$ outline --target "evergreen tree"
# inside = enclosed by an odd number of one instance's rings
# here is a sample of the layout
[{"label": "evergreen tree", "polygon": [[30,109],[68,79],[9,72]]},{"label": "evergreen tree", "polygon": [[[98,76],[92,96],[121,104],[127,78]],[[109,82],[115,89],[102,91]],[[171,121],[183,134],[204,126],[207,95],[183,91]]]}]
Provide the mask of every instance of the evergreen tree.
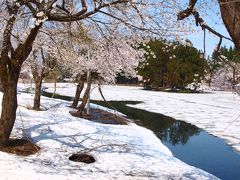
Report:
[{"label": "evergreen tree", "polygon": [[195,48],[191,46],[191,42],[187,41],[188,45],[184,45],[177,42],[168,42],[160,40],[151,40],[147,45],[143,47],[148,52],[145,56],[146,60],[139,66],[138,71],[139,75],[143,76],[143,84],[145,89],[149,89],[164,90],[168,88],[173,89],[185,89],[188,84],[195,82],[199,82],[204,76],[205,70],[207,66],[207,63],[205,59],[201,57],[201,53]]},{"label": "evergreen tree", "polygon": [[138,74],[142,76],[143,78],[143,84],[145,89],[155,89],[161,87],[165,87],[164,76],[165,72],[166,74],[167,66],[166,68],[167,62],[167,54],[162,50],[165,46],[164,41],[156,41],[152,40],[146,45],[141,47],[144,48],[147,53],[145,55],[145,61],[141,63],[138,69]]}]

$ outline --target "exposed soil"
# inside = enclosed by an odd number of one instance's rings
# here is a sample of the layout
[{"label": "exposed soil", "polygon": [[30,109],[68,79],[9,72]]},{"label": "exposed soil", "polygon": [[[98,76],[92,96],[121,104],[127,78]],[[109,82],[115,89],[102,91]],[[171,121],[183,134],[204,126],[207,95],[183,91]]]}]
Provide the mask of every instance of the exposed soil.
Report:
[{"label": "exposed soil", "polygon": [[129,122],[127,119],[121,116],[117,115],[113,113],[108,112],[100,109],[91,109],[90,114],[90,115],[91,120],[98,122],[100,122],[108,124],[116,124],[127,125],[127,122]]},{"label": "exposed soil", "polygon": [[37,153],[40,149],[40,147],[28,140],[24,139],[10,139],[6,146],[4,147],[0,147],[0,151],[1,151],[18,155],[25,156],[31,155]]},{"label": "exposed soil", "polygon": [[69,158],[69,160],[76,162],[80,162],[87,163],[87,164],[94,163],[96,161],[94,157],[88,154],[72,154]]},{"label": "exposed soil", "polygon": [[74,112],[70,112],[73,116],[87,119],[92,121],[101,123],[106,124],[124,125],[128,125],[126,124],[130,121],[125,118],[121,116],[99,109],[91,109],[90,111],[90,115],[84,113],[81,115],[78,114]]}]

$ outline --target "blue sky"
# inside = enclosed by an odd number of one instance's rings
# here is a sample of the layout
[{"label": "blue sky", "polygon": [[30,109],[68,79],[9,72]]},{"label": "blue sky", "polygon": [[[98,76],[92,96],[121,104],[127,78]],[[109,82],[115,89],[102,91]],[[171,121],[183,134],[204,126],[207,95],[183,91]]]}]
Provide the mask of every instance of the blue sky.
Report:
[{"label": "blue sky", "polygon": [[[217,1],[207,0],[203,0],[208,3],[206,4],[202,7],[199,7],[199,2],[196,6],[196,8],[200,9],[199,11],[200,15],[209,26],[213,28],[218,32],[225,36],[229,37],[229,35],[222,21],[222,19],[220,15],[220,11],[219,6]],[[203,39],[204,33],[201,29],[200,27],[195,27],[195,28],[200,31],[198,33],[186,36],[186,38],[190,39],[195,47],[198,49],[203,50],[204,42],[203,44]],[[219,41],[219,38],[210,33],[206,31],[206,54],[210,56],[217,45]],[[226,45],[227,47],[232,46],[234,45],[231,41],[223,39],[222,46]],[[183,1],[183,2],[188,3],[188,1],[184,0]]]},{"label": "blue sky", "polygon": [[[189,34],[186,38],[190,39],[193,44],[194,47],[203,51],[204,47],[203,49],[204,44],[203,41],[204,32],[200,29],[202,28],[197,28],[200,30],[199,33],[194,34],[190,35]],[[206,34],[206,55],[211,55],[214,49],[217,45],[219,41],[219,38],[208,32]],[[220,33],[225,36],[229,37],[229,35],[224,25],[217,25],[215,29]],[[223,39],[222,46],[226,45],[227,47],[232,46],[233,46],[233,43],[231,41]]]}]

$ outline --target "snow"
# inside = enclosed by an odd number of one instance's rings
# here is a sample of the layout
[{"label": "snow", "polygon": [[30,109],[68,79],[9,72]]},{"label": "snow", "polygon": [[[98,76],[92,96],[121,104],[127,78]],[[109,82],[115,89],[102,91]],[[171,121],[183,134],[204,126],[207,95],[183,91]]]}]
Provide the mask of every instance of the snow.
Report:
[{"label": "snow", "polygon": [[[126,101],[124,100],[141,101],[142,103],[134,105],[128,105],[133,107],[146,110],[152,112],[160,113],[195,125],[213,135],[223,139],[236,150],[240,152],[240,96],[237,95],[230,92],[218,91],[210,91],[206,93],[193,94],[173,93],[141,90],[143,89],[140,87],[118,86],[102,86],[102,90],[106,99],[111,100]],[[58,84],[57,94],[58,93],[63,95],[74,96],[75,87],[73,84]],[[97,88],[94,88],[91,95],[91,99],[102,100]],[[52,87],[51,83],[45,86]],[[52,91],[50,87],[48,91]]]},{"label": "snow", "polygon": [[[173,157],[172,153],[169,151],[151,131],[133,124],[125,125],[112,125],[102,124],[70,116],[68,112],[73,109],[69,108],[70,102],[42,97],[42,104],[48,111],[35,111],[27,109],[33,103],[33,95],[21,93],[17,95],[19,106],[17,112],[17,117],[12,134],[13,137],[20,137],[24,136],[33,140],[41,149],[39,153],[27,157],[23,157],[2,152],[0,152],[1,175],[1,179],[96,179],[217,179],[216,177],[197,168],[190,166],[183,162]],[[71,154],[79,152],[88,152],[96,158],[96,162],[91,164],[80,163],[69,161],[68,158]]]}]

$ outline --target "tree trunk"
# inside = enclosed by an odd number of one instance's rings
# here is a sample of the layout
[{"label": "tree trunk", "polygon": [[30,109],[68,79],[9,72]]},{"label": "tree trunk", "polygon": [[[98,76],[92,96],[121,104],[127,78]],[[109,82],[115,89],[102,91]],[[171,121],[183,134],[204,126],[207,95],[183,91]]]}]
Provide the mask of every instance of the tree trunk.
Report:
[{"label": "tree trunk", "polygon": [[209,77],[208,86],[211,88],[212,79],[214,75],[214,73],[215,72],[211,71],[209,76],[211,77]]},{"label": "tree trunk", "polygon": [[82,102],[78,108],[77,114],[79,115],[83,115],[82,114],[86,105],[88,101],[88,97],[90,93],[91,88],[91,84],[92,78],[91,79],[91,74],[90,72],[87,78],[87,86],[83,97]]},{"label": "tree trunk", "polygon": [[232,87],[233,91],[235,89],[236,81],[236,70],[234,66],[233,68],[233,74]]},{"label": "tree trunk", "polygon": [[221,13],[222,18],[225,25],[238,51],[240,51],[240,2],[227,0],[219,0],[220,7]]},{"label": "tree trunk", "polygon": [[33,109],[38,111],[39,109],[40,111],[40,107],[41,93],[42,83],[42,79],[41,77],[37,80],[35,80],[35,89],[34,102]]},{"label": "tree trunk", "polygon": [[208,82],[208,85],[211,89],[211,76]]},{"label": "tree trunk", "polygon": [[0,82],[0,91],[3,92],[3,89],[1,81]]},{"label": "tree trunk", "polygon": [[45,75],[44,73],[45,67],[44,68],[45,63],[45,59],[44,55],[43,48],[40,48],[41,52],[42,60],[42,65],[40,66],[37,62],[37,54],[38,49],[33,50],[33,59],[34,61],[32,65],[31,66],[32,74],[34,79],[35,87],[35,91],[34,100],[33,109],[36,110],[40,110],[41,91],[42,85],[42,81]]},{"label": "tree trunk", "polygon": [[[7,26],[5,28],[3,36],[1,53],[0,58],[0,77],[3,91],[2,106],[0,124],[0,146],[5,146],[9,139],[16,117],[17,103],[17,85],[20,72],[23,62],[26,60],[32,49],[32,45],[38,33],[38,32],[42,25],[42,23],[38,26],[36,26],[30,30],[29,34],[23,43],[19,43],[16,49],[11,48],[13,47],[11,43],[12,32],[15,22],[17,12],[16,11],[12,17],[11,15],[7,22]],[[8,56],[11,55],[11,58]],[[11,54],[8,53],[11,52]]]},{"label": "tree trunk", "polygon": [[76,88],[76,92],[74,97],[73,102],[71,106],[73,108],[77,108],[78,103],[80,98],[81,93],[84,87],[84,81],[82,80],[81,79],[78,83],[77,87]]},{"label": "tree trunk", "polygon": [[6,145],[8,141],[14,124],[16,117],[17,101],[17,86],[18,78],[20,70],[19,69],[12,73],[5,76],[8,76],[8,81],[4,82],[3,87],[4,95],[3,93],[2,103],[2,107],[0,123],[0,146],[4,146]]},{"label": "tree trunk", "polygon": [[57,85],[57,78],[54,77],[54,90],[52,96],[53,99],[56,93]]}]

